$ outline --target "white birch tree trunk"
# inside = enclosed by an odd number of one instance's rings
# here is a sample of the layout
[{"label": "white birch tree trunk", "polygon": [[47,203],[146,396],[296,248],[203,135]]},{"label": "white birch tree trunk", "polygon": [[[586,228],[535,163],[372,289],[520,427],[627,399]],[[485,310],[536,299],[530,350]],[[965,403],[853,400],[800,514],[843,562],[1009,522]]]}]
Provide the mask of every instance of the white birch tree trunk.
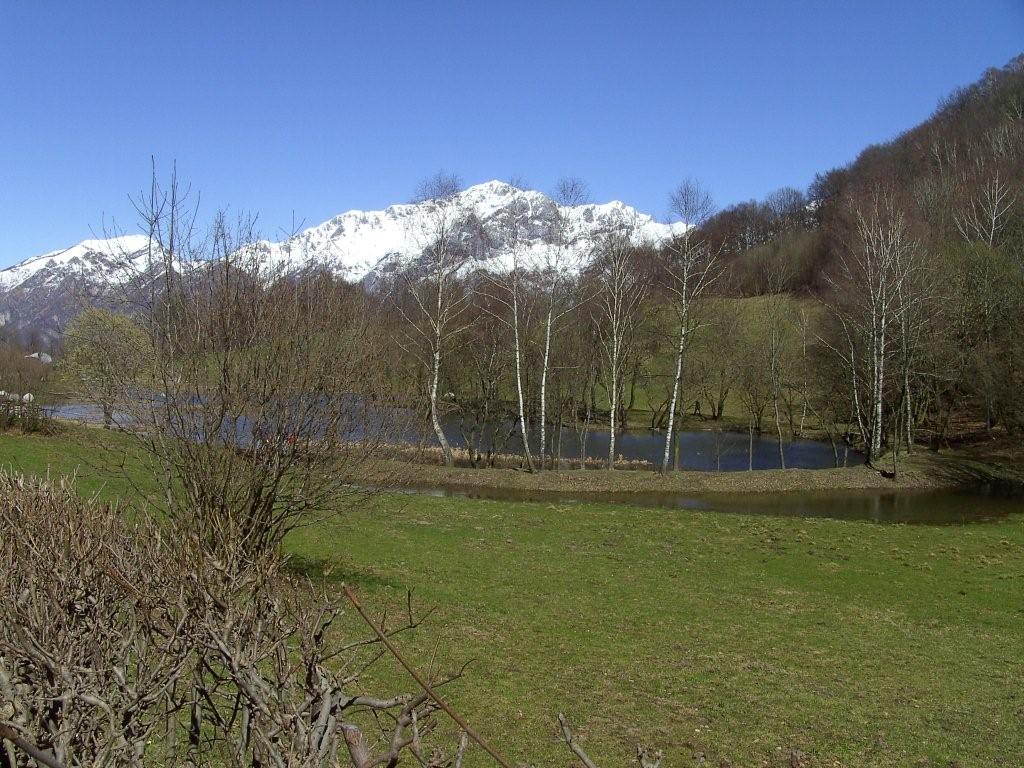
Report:
[{"label": "white birch tree trunk", "polygon": [[534,471],[533,461],[528,442],[529,432],[525,411],[525,403],[522,370],[522,362],[518,298],[518,285],[513,290],[512,308],[513,312],[513,323],[516,371],[516,378],[520,426],[524,455],[529,472]]},{"label": "white birch tree trunk", "polygon": [[449,467],[453,465],[452,449],[443,431],[440,421],[438,409],[438,394],[441,358],[439,340],[437,338],[433,354],[433,362],[430,392],[430,408],[433,427],[440,446],[445,464]]},{"label": "white birch tree trunk", "polygon": [[540,468],[543,469],[545,465],[546,437],[546,384],[550,361],[550,352],[553,308],[549,304],[546,320],[545,337],[540,385],[539,422],[539,448]]},{"label": "white birch tree trunk", "polygon": [[913,413],[911,391],[909,373],[909,365],[904,371],[904,386],[906,413],[905,414],[906,421],[905,428],[906,446],[908,455],[913,452],[914,439],[913,432]]},{"label": "white birch tree trunk", "polygon": [[618,403],[618,355],[617,350],[613,350],[611,365],[610,408],[610,426],[609,447],[608,470],[614,470],[615,466],[616,428],[616,422]]},{"label": "white birch tree trunk", "polygon": [[677,407],[678,397],[681,381],[687,327],[685,319],[681,324],[676,357],[676,364],[668,417],[661,470],[663,475],[668,472],[674,433],[674,421]]},{"label": "white birch tree trunk", "polygon": [[871,443],[871,459],[875,458],[881,454],[882,444],[884,380],[885,354],[885,321],[883,316],[880,322],[879,332],[874,345],[874,377],[872,397],[873,411]]}]

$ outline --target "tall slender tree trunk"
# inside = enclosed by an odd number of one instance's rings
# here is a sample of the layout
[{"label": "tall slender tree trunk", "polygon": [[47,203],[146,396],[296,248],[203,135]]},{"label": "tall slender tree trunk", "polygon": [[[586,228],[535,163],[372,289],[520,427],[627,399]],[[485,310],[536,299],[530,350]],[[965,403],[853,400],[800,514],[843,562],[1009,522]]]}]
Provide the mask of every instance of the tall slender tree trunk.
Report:
[{"label": "tall slender tree trunk", "polygon": [[540,432],[539,436],[540,440],[539,444],[540,468],[543,469],[545,464],[546,436],[546,384],[549,367],[552,323],[552,308],[549,304],[546,320],[545,331],[545,338],[540,385],[540,412],[539,416],[540,422],[539,426]]},{"label": "tall slender tree trunk", "polygon": [[808,404],[807,347],[807,320],[805,314],[801,312],[801,318],[802,368],[802,403],[800,420],[799,425],[799,436],[804,435],[805,424],[808,411]]},{"label": "tall slender tree trunk", "polygon": [[[586,447],[590,424],[593,412],[592,403],[592,379],[588,384],[589,391],[584,391],[583,401],[585,404],[585,412],[583,424],[578,430],[580,469],[581,471],[586,469]],[[594,371],[591,371],[592,376]]]},{"label": "tall slender tree trunk", "polygon": [[781,383],[781,377],[778,360],[780,353],[779,349],[778,330],[773,328],[772,333],[772,352],[771,373],[774,416],[778,440],[778,449],[781,469],[786,469],[784,450],[784,445],[779,406]]},{"label": "tall slender tree trunk", "polygon": [[904,373],[905,411],[905,433],[907,453],[909,456],[913,451],[914,440],[913,431],[913,423],[914,423],[912,402],[909,378],[909,371],[905,366]]},{"label": "tall slender tree trunk", "polygon": [[615,466],[616,428],[616,424],[618,404],[618,357],[617,350],[613,350],[611,365],[610,408],[610,423],[608,465],[608,470],[614,470]]},{"label": "tall slender tree trunk", "polygon": [[774,408],[777,434],[778,449],[781,469],[786,469],[784,450],[784,441],[780,418],[777,398],[775,398]]},{"label": "tall slender tree trunk", "polygon": [[524,390],[522,380],[522,372],[520,330],[518,314],[518,301],[515,294],[513,300],[513,317],[515,352],[516,370],[516,378],[520,427],[523,445],[523,450],[528,470],[533,473],[534,469],[533,461],[529,445],[529,431],[525,411],[525,405]]},{"label": "tall slender tree trunk", "polygon": [[[679,432],[673,441],[672,449],[673,451],[673,467],[674,471],[679,471],[681,468],[681,456],[682,450],[681,441],[679,438]],[[676,415],[677,423],[681,423],[683,408],[681,403],[678,403],[676,411]]]},{"label": "tall slender tree trunk", "polygon": [[676,363],[671,400],[668,412],[668,419],[664,445],[662,466],[661,470],[663,475],[668,472],[674,433],[673,431],[682,373],[686,331],[686,323],[684,319],[681,323],[676,358]]},{"label": "tall slender tree trunk", "polygon": [[430,408],[433,427],[441,449],[446,466],[453,466],[453,461],[451,447],[444,433],[440,422],[438,410],[438,394],[441,358],[441,353],[439,339],[435,339],[435,346],[433,352],[433,361],[430,391]]},{"label": "tall slender tree trunk", "polygon": [[861,438],[866,447],[869,445],[869,435],[866,434],[865,426],[862,414],[856,370],[856,361],[854,347],[851,341],[850,346],[850,362],[852,393],[852,401],[854,413]]},{"label": "tall slender tree trunk", "polygon": [[753,471],[753,455],[754,433],[754,421],[752,415],[748,427],[748,471]]},{"label": "tall slender tree trunk", "polygon": [[873,401],[873,418],[870,457],[873,459],[880,455],[882,449],[884,377],[885,351],[885,325],[883,320],[879,327],[874,346],[874,366]]}]

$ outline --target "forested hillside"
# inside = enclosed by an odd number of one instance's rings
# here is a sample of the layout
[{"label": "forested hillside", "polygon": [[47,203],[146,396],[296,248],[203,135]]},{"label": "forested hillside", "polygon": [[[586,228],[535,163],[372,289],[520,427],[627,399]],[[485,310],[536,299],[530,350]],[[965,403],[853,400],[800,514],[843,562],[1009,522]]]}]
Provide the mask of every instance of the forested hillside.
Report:
[{"label": "forested hillside", "polygon": [[883,410],[906,404],[905,429],[924,422],[941,439],[954,415],[981,420],[988,429],[999,423],[1011,432],[1022,426],[1022,348],[1020,329],[1024,314],[1024,57],[1018,57],[1001,69],[989,69],[977,83],[957,90],[941,102],[932,118],[887,143],[867,147],[852,164],[820,174],[805,194],[786,188],[762,202],[744,203],[724,210],[707,222],[706,233],[729,261],[729,290],[738,296],[770,293],[782,285],[789,291],[812,295],[833,310],[824,336],[836,347],[853,377],[870,377],[892,356],[893,367],[879,372]]},{"label": "forested hillside", "polygon": [[[696,227],[652,248],[632,248],[619,239],[603,243],[580,274],[559,276],[558,263],[520,264],[507,275],[448,282],[441,262],[404,286],[407,305],[397,303],[396,328],[412,329],[402,350],[417,350],[417,340],[431,339],[419,352],[428,411],[459,419],[470,444],[501,444],[493,423],[518,423],[519,439],[547,424],[573,426],[584,439],[591,422],[644,425],[666,430],[664,468],[678,464],[671,433],[687,415],[754,431],[771,430],[783,442],[810,431],[859,445],[875,458],[888,451],[912,451],[922,442],[936,449],[968,434],[1015,435],[1024,424],[1024,345],[1020,336],[1024,306],[1024,56],[944,99],[930,119],[884,145],[869,146],[851,165],[820,174],[805,193],[791,188],[716,212],[699,182],[687,181],[672,196],[673,212]],[[441,299],[449,314],[429,309],[430,300]],[[537,447],[558,454],[559,448],[541,438]]]}]

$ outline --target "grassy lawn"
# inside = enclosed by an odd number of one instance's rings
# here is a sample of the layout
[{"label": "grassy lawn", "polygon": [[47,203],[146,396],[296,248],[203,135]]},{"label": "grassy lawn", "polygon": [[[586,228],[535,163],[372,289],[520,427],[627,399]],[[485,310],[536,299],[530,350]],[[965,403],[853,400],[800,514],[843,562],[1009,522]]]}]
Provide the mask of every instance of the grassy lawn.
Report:
[{"label": "grassy lawn", "polygon": [[73,476],[77,487],[83,495],[96,495],[103,499],[112,501],[123,497],[136,497],[139,492],[148,495],[157,492],[157,485],[146,471],[132,440],[126,435],[96,428],[76,427],[64,427],[55,435],[0,433],[0,467],[17,472],[49,475],[55,479],[64,476]]},{"label": "grassy lawn", "polygon": [[[355,584],[374,609],[404,600],[405,588],[415,588],[418,604],[438,609],[424,626],[399,641],[421,668],[450,670],[473,658],[467,677],[448,690],[452,702],[516,761],[565,766],[571,757],[555,738],[558,710],[577,724],[583,744],[604,768],[631,764],[633,745],[642,741],[666,750],[666,766],[706,765],[788,765],[789,750],[800,749],[815,766],[1020,766],[1024,735],[1024,519],[964,527],[887,526],[826,520],[800,520],[590,504],[536,504],[391,495],[293,535],[287,544],[298,568],[333,585]],[[94,466],[95,448],[73,432],[54,438],[0,436],[0,463],[31,471],[78,472],[82,489],[115,496],[130,486],[105,480]],[[388,689],[409,690],[409,684],[390,661],[376,672]],[[470,752],[471,764],[484,765],[481,754]]]}]

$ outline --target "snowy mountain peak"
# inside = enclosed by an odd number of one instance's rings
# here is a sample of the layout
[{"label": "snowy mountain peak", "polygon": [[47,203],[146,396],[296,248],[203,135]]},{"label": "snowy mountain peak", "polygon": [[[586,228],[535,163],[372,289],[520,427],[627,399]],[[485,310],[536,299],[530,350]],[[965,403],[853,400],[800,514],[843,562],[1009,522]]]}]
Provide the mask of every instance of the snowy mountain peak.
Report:
[{"label": "snowy mountain peak", "polygon": [[88,239],[70,247],[32,257],[0,271],[0,289],[18,288],[33,280],[41,280],[48,284],[60,281],[74,273],[94,274],[105,273],[112,278],[116,277],[113,273],[117,270],[123,271],[135,267],[139,258],[147,252],[149,240],[145,235],[126,235],[107,239]]},{"label": "snowy mountain peak", "polygon": [[[351,210],[337,215],[282,242],[260,241],[256,248],[272,267],[288,270],[314,265],[325,266],[346,279],[360,282],[396,270],[420,257],[435,235],[439,205],[453,205],[458,212],[472,215],[472,231],[464,234],[473,242],[473,269],[507,270],[514,256],[522,263],[542,264],[557,233],[561,233],[566,246],[565,262],[580,264],[587,259],[598,239],[610,233],[628,233],[636,241],[659,242],[682,230],[684,226],[663,224],[620,201],[562,207],[542,192],[521,189],[507,182],[492,180],[466,188],[444,204],[433,201],[398,204],[376,211]],[[88,239],[70,247],[29,258],[0,271],[0,324],[39,328],[52,335],[87,301],[101,302],[115,286],[125,286],[145,274],[150,258],[148,237],[141,235],[128,235],[107,239]],[[516,236],[509,236],[511,222],[515,223]]]},{"label": "snowy mountain peak", "polygon": [[[476,250],[481,254],[474,266],[487,269],[503,269],[509,265],[511,247],[506,227],[514,219],[521,233],[517,245],[527,258],[536,257],[551,244],[554,233],[559,226],[572,232],[571,250],[576,258],[582,259],[599,237],[612,232],[629,232],[636,241],[658,242],[684,229],[683,225],[662,224],[620,201],[574,206],[560,206],[542,192],[521,189],[506,182],[492,180],[466,188],[444,204],[474,216],[486,241]],[[393,205],[381,211],[352,210],[305,230],[282,242],[262,241],[260,245],[268,260],[276,265],[297,268],[312,262],[323,264],[350,280],[363,280],[377,272],[390,271],[406,260],[418,257],[430,241],[440,203],[428,200],[420,203]]]}]

